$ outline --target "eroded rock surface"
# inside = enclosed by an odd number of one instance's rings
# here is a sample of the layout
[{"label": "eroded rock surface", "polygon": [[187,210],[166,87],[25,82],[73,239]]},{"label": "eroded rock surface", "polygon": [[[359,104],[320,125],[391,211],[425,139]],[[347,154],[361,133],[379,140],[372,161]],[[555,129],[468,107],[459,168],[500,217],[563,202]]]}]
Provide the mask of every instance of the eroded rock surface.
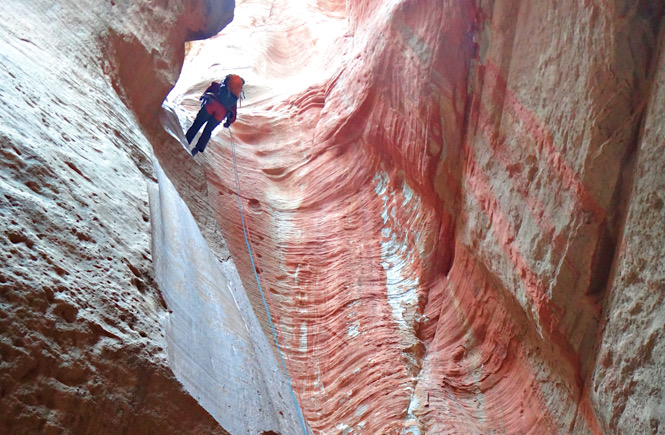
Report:
[{"label": "eroded rock surface", "polygon": [[665,393],[663,389],[663,360],[665,352],[663,339],[665,312],[665,258],[663,254],[663,241],[665,237],[665,212],[663,208],[665,180],[665,76],[665,45],[661,34],[659,44],[655,79],[651,86],[644,124],[639,137],[639,147],[636,153],[627,213],[610,282],[602,320],[603,331],[589,388],[598,412],[610,432],[622,432],[661,433],[665,428]]},{"label": "eroded rock surface", "polygon": [[[0,3],[0,195],[0,425],[3,433],[224,433],[223,429],[183,388],[169,368],[161,326],[167,310],[154,281],[150,247],[150,215],[146,185],[153,183],[152,150],[137,121],[157,116],[159,105],[179,72],[186,34],[208,30],[208,36],[221,29],[205,16],[206,1],[131,2],[127,1],[5,1]],[[139,88],[141,92],[137,100],[131,97]]]},{"label": "eroded rock surface", "polygon": [[[246,96],[232,130],[246,219],[258,267],[248,257],[238,210],[229,132],[221,129],[204,154],[194,159],[160,127],[159,107],[179,72],[184,39],[212,35],[231,18],[231,1],[9,1],[2,2],[0,92],[2,267],[0,271],[0,425],[10,433],[224,433],[224,429],[196,403],[197,399],[220,420],[233,419],[229,431],[292,430],[293,415],[270,394],[285,387],[271,388],[264,361],[246,360],[247,372],[236,364],[247,355],[268,355],[256,347],[258,330],[240,319],[250,310],[229,295],[243,296],[216,273],[214,257],[235,265],[266,338],[272,336],[253,273],[262,280],[297,401],[314,433],[659,433],[665,416],[663,328],[664,117],[663,5],[654,1],[542,2],[406,0],[398,1],[244,1],[236,10],[234,23],[210,42],[190,44],[184,75],[169,98],[194,117],[200,93],[211,80],[235,71],[247,79]],[[171,249],[192,233],[198,241],[172,258],[192,261],[170,276],[178,261],[156,264],[163,286],[175,291],[166,298],[178,309],[171,318],[156,286],[150,247],[151,220],[146,185],[154,182],[151,148],[187,205],[213,253],[208,252],[184,210],[151,229],[176,228],[159,242]],[[161,325],[168,327],[171,360],[195,398],[189,397],[170,370]],[[199,299],[178,300],[190,277]],[[197,335],[185,346],[181,340],[194,330],[210,335],[209,350]],[[234,404],[259,406],[256,412],[227,410]]]},{"label": "eroded rock surface", "polygon": [[[302,2],[298,6],[250,1],[238,6],[234,22],[217,39],[192,45],[182,78],[169,98],[195,114],[199,94],[211,80],[233,71],[247,79],[247,98],[232,129],[245,210],[261,274],[270,297],[295,388],[312,429],[322,433],[585,433],[659,430],[664,413],[662,391],[663,267],[661,142],[662,6],[655,2],[447,2],[422,0],[390,2]],[[200,200],[212,206],[257,314],[263,309],[239,223],[232,169],[231,136],[222,128],[203,156],[197,157],[207,180],[187,199],[194,208]],[[164,165],[175,173],[183,151],[175,144]]]}]

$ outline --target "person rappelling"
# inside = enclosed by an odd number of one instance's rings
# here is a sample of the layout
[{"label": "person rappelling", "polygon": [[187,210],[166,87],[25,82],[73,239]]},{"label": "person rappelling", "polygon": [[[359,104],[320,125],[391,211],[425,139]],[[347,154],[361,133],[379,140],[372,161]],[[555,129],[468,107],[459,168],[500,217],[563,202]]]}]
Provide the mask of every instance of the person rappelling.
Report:
[{"label": "person rappelling", "polygon": [[202,102],[201,107],[192,125],[186,133],[186,137],[189,144],[190,144],[203,124],[206,124],[195,147],[191,151],[192,156],[204,151],[211,136],[213,130],[225,119],[223,126],[227,129],[236,120],[237,112],[237,103],[242,91],[243,86],[246,82],[240,76],[233,74],[228,74],[222,82],[212,82],[200,98]]}]

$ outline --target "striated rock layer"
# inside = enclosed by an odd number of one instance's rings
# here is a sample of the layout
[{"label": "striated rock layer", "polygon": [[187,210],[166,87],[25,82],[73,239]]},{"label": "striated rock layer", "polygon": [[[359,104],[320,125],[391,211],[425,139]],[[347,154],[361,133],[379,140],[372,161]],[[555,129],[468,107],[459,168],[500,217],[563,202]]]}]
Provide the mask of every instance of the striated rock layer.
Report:
[{"label": "striated rock layer", "polygon": [[316,433],[539,433],[658,432],[665,415],[662,336],[663,328],[663,179],[663,5],[651,1],[541,2],[404,0],[391,2],[245,2],[237,7],[235,21],[216,39],[191,45],[184,71],[169,100],[189,110],[189,123],[198,109],[198,96],[210,80],[234,71],[247,79],[246,98],[230,134],[221,128],[194,168],[179,145],[165,142],[155,148],[166,170],[181,181],[194,174],[197,185],[183,186],[181,192],[194,210],[211,206],[266,334],[270,334],[244,240],[236,203],[231,146],[236,148],[243,205],[260,273],[295,390],[309,424]]},{"label": "striated rock layer", "polygon": [[[265,338],[272,336],[254,274],[261,280],[297,401],[314,433],[659,433],[665,422],[663,272],[665,73],[664,7],[660,2],[611,0],[522,2],[457,0],[242,2],[233,24],[211,41],[191,44],[183,75],[168,99],[182,110],[185,127],[198,110],[198,96],[210,80],[235,71],[247,79],[246,95],[231,134],[222,128],[205,153],[194,159],[162,129],[159,107],[180,70],[185,40],[213,35],[232,19],[233,0],[81,1],[8,0],[2,3],[0,90],[0,219],[2,223],[0,285],[0,425],[9,433],[219,433],[298,433],[295,408]],[[235,194],[232,148],[236,150],[244,212],[257,266],[248,257]],[[165,172],[153,170],[153,150]],[[192,211],[183,208],[167,176]],[[235,263],[247,297],[235,278]],[[194,396],[187,395],[170,367]]]}]

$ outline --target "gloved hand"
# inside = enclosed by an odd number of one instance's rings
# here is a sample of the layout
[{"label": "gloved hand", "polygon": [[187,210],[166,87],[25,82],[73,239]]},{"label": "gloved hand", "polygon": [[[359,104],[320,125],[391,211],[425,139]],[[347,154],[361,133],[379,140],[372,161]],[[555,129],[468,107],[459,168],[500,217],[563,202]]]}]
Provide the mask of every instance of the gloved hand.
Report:
[{"label": "gloved hand", "polygon": [[233,117],[233,114],[230,110],[228,113],[227,111],[226,118],[225,116],[226,122],[222,125],[226,128],[229,128]]}]

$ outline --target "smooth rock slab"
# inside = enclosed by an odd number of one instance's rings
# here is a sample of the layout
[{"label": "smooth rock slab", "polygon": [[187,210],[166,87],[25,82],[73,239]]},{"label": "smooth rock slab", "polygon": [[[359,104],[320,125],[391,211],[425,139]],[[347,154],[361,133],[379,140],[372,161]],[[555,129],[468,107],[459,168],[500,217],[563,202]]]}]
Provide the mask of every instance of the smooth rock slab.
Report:
[{"label": "smooth rock slab", "polygon": [[168,356],[171,367],[190,393],[232,434],[255,434],[271,430],[285,434],[298,433],[299,422],[288,384],[251,308],[232,260],[220,263],[208,247],[190,212],[161,168],[156,164],[158,186],[151,186],[152,250],[156,278],[169,310],[165,323]]}]

